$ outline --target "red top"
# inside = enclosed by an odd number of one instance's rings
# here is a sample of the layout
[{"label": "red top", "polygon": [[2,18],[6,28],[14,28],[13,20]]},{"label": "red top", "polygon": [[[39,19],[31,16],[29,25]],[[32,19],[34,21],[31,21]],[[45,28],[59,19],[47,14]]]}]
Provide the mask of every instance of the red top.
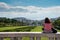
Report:
[{"label": "red top", "polygon": [[44,25],[44,29],[47,30],[51,30],[52,26],[52,24],[50,23],[45,23]]}]

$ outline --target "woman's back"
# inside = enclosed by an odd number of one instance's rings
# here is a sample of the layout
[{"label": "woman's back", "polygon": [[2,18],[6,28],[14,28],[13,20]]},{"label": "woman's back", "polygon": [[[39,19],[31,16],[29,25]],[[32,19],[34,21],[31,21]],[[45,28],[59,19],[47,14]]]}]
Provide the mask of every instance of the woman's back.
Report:
[{"label": "woman's back", "polygon": [[52,26],[52,24],[50,23],[44,23],[44,30],[49,30],[47,31],[51,30]]}]

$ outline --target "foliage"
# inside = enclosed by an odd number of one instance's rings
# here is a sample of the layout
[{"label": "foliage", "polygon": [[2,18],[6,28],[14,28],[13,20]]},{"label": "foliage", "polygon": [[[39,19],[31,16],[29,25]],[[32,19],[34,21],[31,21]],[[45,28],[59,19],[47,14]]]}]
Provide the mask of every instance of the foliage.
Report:
[{"label": "foliage", "polygon": [[3,17],[0,17],[0,27],[11,26],[22,26],[26,23],[23,23],[14,19],[7,18]]},{"label": "foliage", "polygon": [[55,27],[56,28],[60,30],[60,16],[58,19],[53,22],[53,23]]}]

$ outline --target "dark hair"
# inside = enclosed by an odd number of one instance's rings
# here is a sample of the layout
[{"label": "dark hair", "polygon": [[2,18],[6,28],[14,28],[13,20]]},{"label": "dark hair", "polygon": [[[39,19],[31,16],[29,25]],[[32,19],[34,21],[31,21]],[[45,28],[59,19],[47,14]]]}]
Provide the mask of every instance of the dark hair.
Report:
[{"label": "dark hair", "polygon": [[50,19],[49,18],[45,18],[45,23],[51,23]]}]

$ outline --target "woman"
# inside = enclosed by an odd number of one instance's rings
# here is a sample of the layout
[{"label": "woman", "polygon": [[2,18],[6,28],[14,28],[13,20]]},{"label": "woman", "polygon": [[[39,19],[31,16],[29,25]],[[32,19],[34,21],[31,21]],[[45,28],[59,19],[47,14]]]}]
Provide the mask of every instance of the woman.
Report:
[{"label": "woman", "polygon": [[49,18],[45,18],[45,20],[43,26],[43,32],[46,33],[55,33],[58,32],[54,29],[52,24]]}]

